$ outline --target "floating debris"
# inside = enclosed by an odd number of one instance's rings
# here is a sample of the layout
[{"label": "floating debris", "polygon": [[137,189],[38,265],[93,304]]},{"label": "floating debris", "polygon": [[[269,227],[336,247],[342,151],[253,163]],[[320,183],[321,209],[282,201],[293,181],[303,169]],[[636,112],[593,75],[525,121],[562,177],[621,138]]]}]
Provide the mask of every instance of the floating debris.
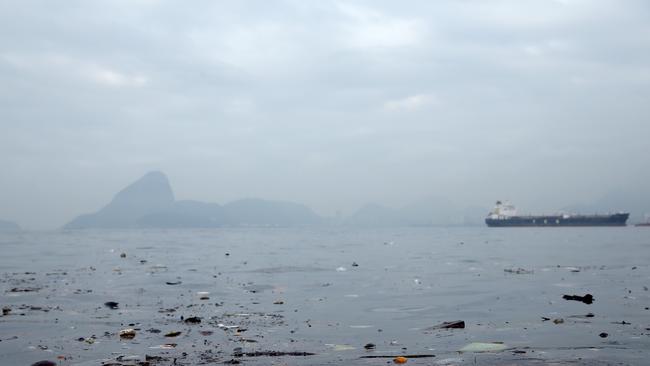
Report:
[{"label": "floating debris", "polygon": [[193,324],[197,324],[201,323],[201,318],[200,318],[196,316],[192,316],[194,317],[189,317],[184,320],[185,323]]},{"label": "floating debris", "polygon": [[506,273],[515,274],[531,274],[535,273],[531,270],[527,270],[523,268],[518,268],[514,269],[504,269],[505,274]]},{"label": "floating debris", "polygon": [[461,352],[478,353],[487,352],[497,352],[505,350],[507,348],[506,345],[500,342],[475,342],[467,345],[458,350]]},{"label": "floating debris", "polygon": [[119,334],[120,338],[127,339],[131,339],[135,338],[136,334],[136,330],[131,328],[127,329],[125,329],[120,331]]},{"label": "floating debris", "polygon": [[577,301],[582,302],[586,304],[592,304],[594,300],[593,296],[591,294],[587,294],[583,296],[575,295],[563,295],[563,299],[570,301]]},{"label": "floating debris", "polygon": [[402,356],[398,356],[393,359],[393,362],[397,364],[403,364],[407,362],[408,360],[407,358]]},{"label": "floating debris", "polygon": [[440,324],[427,328],[425,329],[427,330],[448,329],[461,329],[465,328],[465,322],[462,320],[454,320],[456,321],[452,321],[444,322]]},{"label": "floating debris", "polygon": [[180,335],[182,333],[179,331],[173,331],[172,332],[168,332],[166,335],[165,333],[165,337],[176,337]]},{"label": "floating debris", "polygon": [[338,352],[340,351],[344,351],[355,350],[356,348],[352,346],[348,345],[332,344],[326,344],[326,346],[328,346],[332,348],[333,350]]},{"label": "floating debris", "polygon": [[375,349],[376,347],[376,345],[372,343],[366,343],[368,344],[364,345],[364,349],[371,350],[371,349]]},{"label": "floating debris", "polygon": [[43,361],[39,361],[35,363],[34,363],[30,366],[56,366],[58,365],[54,362],[45,360]]},{"label": "floating debris", "polygon": [[118,309],[119,302],[109,301],[104,303],[105,306],[111,309]]},{"label": "floating debris", "polygon": [[433,354],[415,354],[411,355],[398,355],[400,356],[392,355],[366,355],[359,357],[361,358],[368,359],[389,358],[394,358],[392,359],[399,358],[399,357],[408,359],[413,358],[430,358],[437,357]]}]

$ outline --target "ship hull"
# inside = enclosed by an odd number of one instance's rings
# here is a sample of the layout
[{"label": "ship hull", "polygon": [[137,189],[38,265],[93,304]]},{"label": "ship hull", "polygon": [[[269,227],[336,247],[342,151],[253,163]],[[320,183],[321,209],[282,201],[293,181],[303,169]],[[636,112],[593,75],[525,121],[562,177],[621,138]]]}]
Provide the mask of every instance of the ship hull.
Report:
[{"label": "ship hull", "polygon": [[567,216],[559,215],[537,216],[513,216],[502,218],[491,218],[489,217],[485,219],[487,226],[492,227],[565,227],[588,226],[626,226],[626,222],[629,216],[628,212],[608,215],[577,215]]}]

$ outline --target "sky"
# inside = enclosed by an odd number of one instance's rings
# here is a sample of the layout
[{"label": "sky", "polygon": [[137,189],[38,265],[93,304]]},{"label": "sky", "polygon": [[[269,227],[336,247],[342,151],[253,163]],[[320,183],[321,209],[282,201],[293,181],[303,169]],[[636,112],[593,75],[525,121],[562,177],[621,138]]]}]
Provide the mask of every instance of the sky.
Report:
[{"label": "sky", "polygon": [[590,202],[616,190],[647,196],[650,177],[650,5],[646,0],[523,0],[356,1],[322,0],[197,1],[129,0],[93,1],[0,1],[0,219],[13,220],[28,228],[57,228],[81,213],[95,211],[126,185],[153,169],[166,172],[178,198],[224,203],[244,196],[303,202],[322,215],[349,214],[365,203],[374,202],[396,207],[430,196],[444,197],[459,205],[491,206],[496,199],[509,199],[530,211],[556,209],[570,204]]}]

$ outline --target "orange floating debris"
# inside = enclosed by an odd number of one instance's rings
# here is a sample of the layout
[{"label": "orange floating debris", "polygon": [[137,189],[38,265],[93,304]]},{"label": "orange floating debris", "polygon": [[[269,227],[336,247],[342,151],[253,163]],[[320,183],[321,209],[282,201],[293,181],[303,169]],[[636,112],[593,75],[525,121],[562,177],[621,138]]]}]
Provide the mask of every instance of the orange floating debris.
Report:
[{"label": "orange floating debris", "polygon": [[394,359],[393,362],[397,364],[403,364],[407,362],[409,360],[405,357],[399,356]]}]

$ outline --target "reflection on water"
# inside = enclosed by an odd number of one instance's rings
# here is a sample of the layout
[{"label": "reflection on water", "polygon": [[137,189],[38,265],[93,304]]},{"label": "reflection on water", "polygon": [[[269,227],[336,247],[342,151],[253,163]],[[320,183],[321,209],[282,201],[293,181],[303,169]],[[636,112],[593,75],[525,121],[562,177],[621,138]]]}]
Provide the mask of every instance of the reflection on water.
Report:
[{"label": "reflection on water", "polygon": [[[127,364],[147,355],[156,355],[187,364],[229,361],[239,346],[244,351],[310,352],[316,356],[287,356],[289,364],[322,364],[346,362],[385,365],[387,358],[359,358],[367,355],[435,354],[436,358],[410,358],[409,364],[473,364],[477,358],[481,363],[545,364],[558,362],[643,364],[650,353],[650,310],[650,235],[641,228],[571,228],[491,229],[486,228],[330,229],[259,229],[45,232],[0,234],[0,293],[4,316],[0,317],[0,358],[3,364],[27,365],[38,360],[63,358],[61,365],[88,365],[124,356],[119,362]],[[505,350],[469,354],[456,352],[470,343],[503,342]],[[466,329],[423,331],[433,325],[460,319],[466,321]],[[564,294],[582,295],[592,293],[596,301],[590,305],[561,299]],[[119,339],[118,332],[129,327],[137,330],[134,340]],[[242,356],[244,363],[269,364],[269,358]],[[110,300],[119,304],[115,310],[103,305]],[[200,317],[201,323],[186,323],[189,317]],[[174,338],[164,336],[173,331],[182,332]],[[372,350],[363,349],[368,342],[377,345]]]}]

